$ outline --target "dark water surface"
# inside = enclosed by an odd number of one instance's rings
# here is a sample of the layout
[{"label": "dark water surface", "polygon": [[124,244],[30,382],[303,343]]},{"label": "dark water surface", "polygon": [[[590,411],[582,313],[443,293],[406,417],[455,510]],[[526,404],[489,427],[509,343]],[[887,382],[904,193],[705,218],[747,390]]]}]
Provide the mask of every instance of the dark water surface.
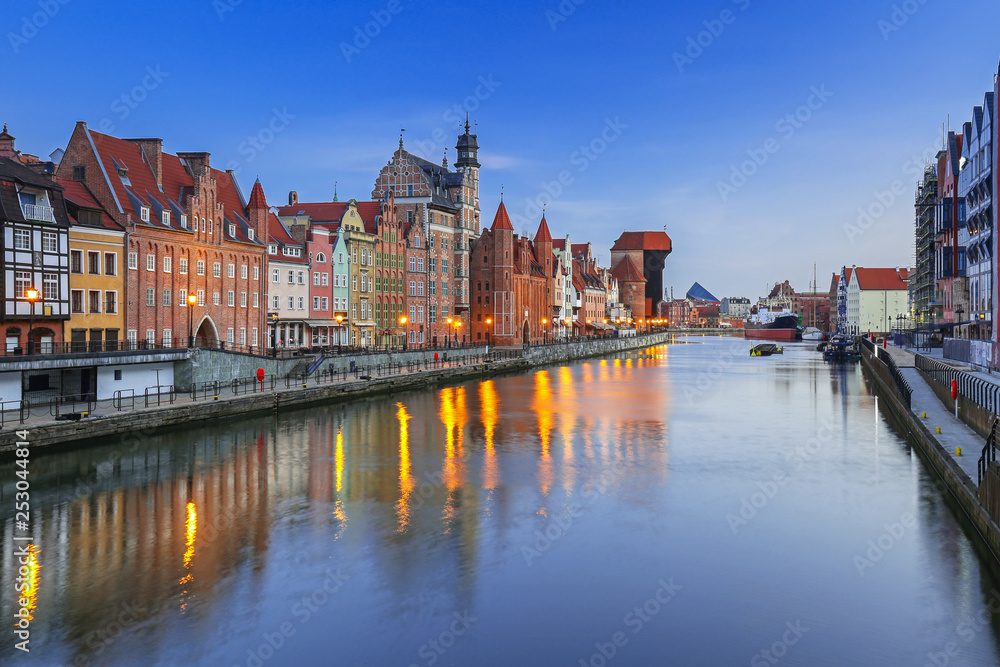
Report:
[{"label": "dark water surface", "polygon": [[0,465],[2,544],[0,611],[10,629],[0,644],[0,663],[126,665],[680,665],[996,665],[1000,589],[919,459],[885,420],[858,366],[826,366],[809,345],[789,346],[783,356],[749,358],[744,340],[695,337],[677,344],[503,378],[162,434],[140,434],[86,449],[37,456],[29,462],[36,550],[29,574],[32,613],[30,655],[14,650],[17,563],[13,555],[15,467]]}]

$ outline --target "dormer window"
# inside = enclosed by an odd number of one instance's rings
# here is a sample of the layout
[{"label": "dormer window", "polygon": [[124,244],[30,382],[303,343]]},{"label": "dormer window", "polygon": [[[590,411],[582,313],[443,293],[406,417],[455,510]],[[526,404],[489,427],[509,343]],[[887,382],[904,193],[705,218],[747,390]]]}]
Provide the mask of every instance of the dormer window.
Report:
[{"label": "dormer window", "polygon": [[254,229],[250,228],[248,230],[248,239],[252,242],[255,238],[255,234]]},{"label": "dormer window", "polygon": [[168,226],[170,225],[171,215],[170,211],[164,210],[161,215],[161,219],[163,224]]},{"label": "dormer window", "polygon": [[278,248],[277,244],[269,244],[268,248],[268,252],[269,254],[274,255],[278,254]]},{"label": "dormer window", "polygon": [[188,219],[186,214],[182,214],[181,217],[181,225],[184,229],[188,228]]},{"label": "dormer window", "polygon": [[140,219],[144,222],[149,222],[149,218],[150,210],[148,206],[142,206],[140,209]]},{"label": "dormer window", "polygon": [[230,224],[229,227],[229,233],[231,237],[235,238],[236,236],[236,227],[234,224]]}]

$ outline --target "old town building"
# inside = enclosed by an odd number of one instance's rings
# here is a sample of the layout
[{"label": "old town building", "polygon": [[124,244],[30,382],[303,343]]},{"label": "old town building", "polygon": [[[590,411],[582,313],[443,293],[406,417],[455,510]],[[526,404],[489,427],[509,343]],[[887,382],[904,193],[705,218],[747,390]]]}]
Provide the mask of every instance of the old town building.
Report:
[{"label": "old town building", "polygon": [[[57,172],[60,178],[82,182],[101,205],[127,232],[125,323],[127,340],[132,343],[142,340],[146,346],[185,344],[194,336],[199,344],[252,344],[265,324],[259,296],[265,293],[266,246],[269,214],[259,182],[246,202],[233,173],[213,169],[207,152],[163,153],[161,139],[121,139],[90,130],[82,121],[75,127]],[[189,311],[188,298],[195,294],[194,311]]]}]

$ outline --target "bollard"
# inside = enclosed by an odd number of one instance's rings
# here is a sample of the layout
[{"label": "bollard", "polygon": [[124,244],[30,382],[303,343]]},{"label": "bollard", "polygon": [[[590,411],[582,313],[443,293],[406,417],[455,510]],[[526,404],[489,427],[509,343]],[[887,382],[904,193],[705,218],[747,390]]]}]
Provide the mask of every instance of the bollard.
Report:
[{"label": "bollard", "polygon": [[941,433],[941,427],[939,426],[937,427],[936,428],[936,433],[939,434]]},{"label": "bollard", "polygon": [[962,452],[961,447],[956,447],[956,456],[962,456]]},{"label": "bollard", "polygon": [[925,411],[923,412],[922,413],[922,418],[926,419],[927,416]]}]

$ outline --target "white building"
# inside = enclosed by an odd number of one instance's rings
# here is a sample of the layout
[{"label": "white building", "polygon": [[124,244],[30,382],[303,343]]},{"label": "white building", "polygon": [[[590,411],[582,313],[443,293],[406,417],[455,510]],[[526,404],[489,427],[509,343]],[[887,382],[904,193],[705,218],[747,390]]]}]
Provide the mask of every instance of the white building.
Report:
[{"label": "white building", "polygon": [[853,267],[847,287],[847,333],[860,334],[871,332],[887,332],[896,326],[897,318],[905,317],[909,311],[909,297],[908,282],[910,270],[906,269]]}]

